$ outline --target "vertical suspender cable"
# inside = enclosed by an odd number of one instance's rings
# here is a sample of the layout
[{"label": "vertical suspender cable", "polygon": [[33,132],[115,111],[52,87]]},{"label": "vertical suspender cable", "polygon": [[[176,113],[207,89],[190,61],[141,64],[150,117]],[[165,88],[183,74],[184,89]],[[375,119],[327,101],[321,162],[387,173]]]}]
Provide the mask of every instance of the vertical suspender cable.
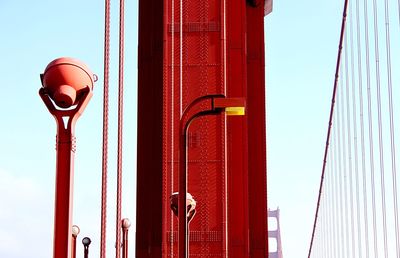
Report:
[{"label": "vertical suspender cable", "polygon": [[370,67],[369,46],[369,31],[368,26],[369,22],[368,17],[368,7],[367,0],[364,0],[364,13],[365,35],[365,44],[366,66],[367,92],[368,106],[368,116],[369,138],[369,147],[370,145],[369,151],[371,187],[371,199],[372,205],[371,209],[372,211],[373,231],[372,236],[373,234],[374,257],[378,258],[377,230],[376,215],[376,211],[375,182],[374,173],[375,169],[374,164],[374,143],[373,139],[372,112],[371,89],[370,73],[371,71]]},{"label": "vertical suspender cable", "polygon": [[119,70],[118,105],[118,142],[117,165],[117,192],[116,215],[116,258],[120,258],[121,252],[121,230],[122,226],[121,217],[121,210],[122,188],[122,151],[123,139],[122,141],[123,133],[123,98],[124,66],[124,0],[120,0],[120,9],[119,32]]},{"label": "vertical suspender cable", "polygon": [[393,200],[394,210],[395,229],[396,249],[396,256],[399,257],[400,255],[399,230],[398,206],[397,193],[397,181],[396,162],[394,130],[394,118],[393,109],[392,86],[391,61],[391,51],[390,38],[389,15],[389,5],[387,0],[385,0],[385,9],[386,41],[387,70],[388,92],[388,97],[389,101],[388,106],[389,106],[390,128],[391,155],[392,175]]},{"label": "vertical suspender cable", "polygon": [[[348,152],[347,156],[348,160],[349,189],[349,197],[350,219],[350,229],[351,243],[349,239],[349,241],[352,257],[356,257],[355,252],[355,232],[354,209],[354,192],[353,185],[354,187],[353,173],[353,169],[352,142],[351,118],[350,93],[350,86],[354,84],[350,82],[350,74],[353,79],[353,71],[351,66],[352,64],[349,60],[349,52],[351,55],[352,48],[352,44],[349,51],[349,42],[347,38],[346,40],[345,60],[346,66],[346,110],[347,142],[347,146]],[[351,15],[350,17],[350,43],[352,40],[352,32],[353,34]],[[350,2],[350,7],[352,6]]]},{"label": "vertical suspender cable", "polygon": [[[345,128],[344,111],[344,107],[345,103],[344,98],[344,74],[343,69],[340,69],[339,81],[339,99],[337,107],[338,107],[338,118],[337,122],[338,126],[338,140],[339,154],[338,158],[339,162],[339,173],[338,173],[340,185],[340,209],[341,213],[340,220],[340,226],[342,229],[342,241],[341,245],[344,251],[343,257],[350,257],[349,248],[349,228],[348,217],[347,188],[347,182],[346,153],[345,142],[346,136]],[[341,67],[346,69],[346,63]],[[345,36],[344,42],[346,39],[346,34]]]},{"label": "vertical suspender cable", "polygon": [[[330,207],[329,211],[330,215],[329,226],[330,238],[331,238],[330,242],[329,253],[336,257],[336,250],[335,246],[336,242],[336,231],[334,225],[336,225],[335,220],[335,215],[336,217],[335,210],[336,210],[335,205],[336,200],[334,187],[335,187],[334,180],[334,176],[336,176],[332,173],[335,171],[334,166],[334,161],[333,149],[331,148],[329,152],[330,176],[330,188],[329,195],[331,199],[330,199],[329,203]],[[333,129],[333,139],[335,138],[334,127]]]},{"label": "vertical suspender cable", "polygon": [[123,85],[124,87],[123,80],[124,72],[123,68],[124,64],[124,0],[120,0],[120,9],[119,32],[119,74],[118,97],[118,141],[117,164],[117,192],[116,215],[116,258],[120,258],[121,252],[121,210],[122,188],[122,151],[123,139],[122,141],[123,133]]},{"label": "vertical suspender cable", "polygon": [[344,224],[345,230],[344,241],[344,245],[346,252],[346,257],[350,257],[350,239],[351,231],[349,227],[349,208],[348,179],[347,157],[346,140],[346,136],[348,137],[346,130],[346,124],[345,113],[346,109],[345,94],[345,88],[347,88],[348,80],[347,47],[347,34],[345,31],[344,42],[344,51],[345,57],[341,71],[339,91],[340,95],[339,97],[342,101],[342,105],[339,105],[340,111],[341,125],[341,129],[342,135],[340,135],[341,144],[342,148],[340,152],[342,156],[343,167],[343,186],[344,208],[342,209],[344,212]]},{"label": "vertical suspender cable", "polygon": [[109,68],[110,28],[110,0],[105,0],[105,19],[104,60],[104,77],[103,110],[103,135],[102,158],[102,183],[101,206],[101,233],[100,254],[100,258],[106,258],[106,224],[107,202],[107,171],[108,149],[108,124],[109,88]]},{"label": "vertical suspender cable", "polygon": [[[356,213],[357,235],[357,246],[356,250],[358,250],[358,256],[362,256],[361,233],[361,227],[360,204],[360,189],[359,170],[358,163],[359,165],[358,146],[358,131],[357,120],[356,113],[357,115],[356,94],[356,85],[355,56],[354,31],[354,25],[356,21],[354,16],[354,10],[351,17],[351,36],[350,40],[351,48],[351,64],[352,86],[352,111],[354,139],[353,143],[354,153],[354,164],[355,184],[356,190],[355,188],[356,200],[355,199],[356,207]],[[357,14],[358,10],[358,5],[355,6],[357,9],[355,13]]]},{"label": "vertical suspender cable", "polygon": [[364,240],[365,256],[363,257],[369,258],[369,238],[368,215],[367,194],[367,190],[366,177],[367,179],[366,170],[365,143],[364,117],[363,90],[362,62],[361,55],[361,44],[360,21],[359,0],[356,0],[356,8],[357,30],[357,41],[358,71],[359,89],[360,121],[360,125],[361,157],[362,155],[361,161],[363,197],[363,215],[364,225]]},{"label": "vertical suspender cable", "polygon": [[399,229],[398,206],[398,202],[397,179],[395,146],[394,121],[393,107],[392,88],[391,63],[391,48],[390,44],[389,13],[388,1],[385,1],[385,8],[386,30],[387,66],[388,72],[387,77],[388,75],[388,91],[389,103],[390,125],[391,151],[392,165],[392,173],[393,181],[392,179],[393,189],[394,215],[395,219],[395,224],[396,246],[396,253],[398,258],[400,255],[400,248]]},{"label": "vertical suspender cable", "polygon": [[[333,192],[335,196],[334,201],[334,207],[333,211],[335,216],[333,223],[331,224],[336,226],[332,227],[334,228],[335,235],[334,244],[335,242],[333,257],[340,257],[340,252],[342,249],[341,248],[337,248],[337,246],[340,246],[340,227],[335,225],[338,225],[339,217],[340,217],[339,210],[339,195],[338,184],[339,186],[338,180],[338,176],[336,172],[334,175],[333,173],[334,181],[334,185]],[[332,148],[333,156],[332,160],[333,164],[333,170],[331,171],[338,171],[338,159],[337,150],[338,146],[335,144],[338,137],[337,131],[336,129],[337,127],[335,122],[333,125],[333,132],[332,130],[333,137],[330,142],[333,142]],[[337,118],[337,111],[334,116],[334,120],[338,119]]]},{"label": "vertical suspender cable", "polygon": [[385,179],[384,158],[383,139],[382,116],[381,86],[380,71],[380,62],[378,30],[378,26],[377,1],[375,0],[373,2],[374,24],[375,59],[376,69],[375,68],[376,76],[376,95],[377,99],[378,119],[379,153],[380,169],[381,191],[381,202],[382,222],[382,226],[384,249],[384,257],[388,258],[388,247],[387,232],[386,200]]},{"label": "vertical suspender cable", "polygon": [[[344,186],[342,174],[343,173],[342,166],[342,154],[343,152],[341,143],[342,133],[341,126],[342,128],[342,124],[341,117],[342,119],[341,106],[342,98],[339,98],[339,101],[337,101],[337,105],[336,112],[337,119],[335,123],[336,127],[337,135],[336,143],[337,149],[337,164],[338,162],[337,170],[339,186],[338,190],[339,196],[339,211],[340,217],[338,222],[340,226],[340,247],[341,253],[340,257],[347,257],[346,248],[346,243],[345,239],[346,235],[346,229],[344,226],[344,219],[348,219],[341,213],[344,211],[343,204],[344,204],[343,195],[343,188]],[[340,91],[340,85],[343,84],[343,73],[341,70],[340,75],[340,81],[338,85]]]},{"label": "vertical suspender cable", "polygon": [[397,0],[398,14],[398,21],[400,27],[400,0]]},{"label": "vertical suspender cable", "polygon": [[338,80],[340,64],[341,57],[342,47],[344,36],[348,4],[348,0],[345,0],[344,3],[343,14],[339,44],[337,59],[335,76],[334,80],[334,84],[332,98],[328,128],[325,150],[320,183],[317,204],[314,221],[312,234],[309,248],[308,257],[310,258],[311,256],[312,249],[315,235],[315,231],[318,217],[320,203],[321,201],[322,191],[325,173],[326,163],[329,146],[330,137],[332,125],[336,94]]}]

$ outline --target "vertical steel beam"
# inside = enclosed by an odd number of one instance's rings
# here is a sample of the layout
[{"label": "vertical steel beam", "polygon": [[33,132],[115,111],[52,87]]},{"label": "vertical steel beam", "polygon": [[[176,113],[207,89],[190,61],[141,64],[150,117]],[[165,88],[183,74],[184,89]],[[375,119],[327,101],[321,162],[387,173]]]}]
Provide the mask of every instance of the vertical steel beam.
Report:
[{"label": "vertical steel beam", "polygon": [[[249,114],[248,111],[244,119],[228,118],[227,121],[227,162],[228,184],[228,247],[228,258],[238,258],[249,257],[249,237],[248,230],[249,226],[248,193],[248,147],[247,122]],[[238,96],[243,97],[247,100],[247,78],[246,41],[246,1],[242,0],[231,0],[227,2],[227,58],[228,62],[227,73],[227,95],[234,97]]]},{"label": "vertical steel beam", "polygon": [[162,150],[163,142],[163,30],[164,5],[162,0],[141,0],[139,3],[139,35],[138,58],[138,101],[137,174],[137,184],[136,241],[136,257],[141,258],[149,257],[154,258],[162,257],[162,208],[164,204],[162,199],[163,187],[162,183],[163,177],[162,171],[163,154]]},{"label": "vertical steel beam", "polygon": [[266,257],[268,253],[268,245],[266,244],[268,239],[267,218],[267,181],[266,158],[266,137],[265,92],[265,72],[264,27],[264,4],[260,4],[256,6],[247,5],[247,24],[247,77],[248,93],[247,97],[248,103],[248,166],[249,212],[250,257],[255,258],[262,257]]}]

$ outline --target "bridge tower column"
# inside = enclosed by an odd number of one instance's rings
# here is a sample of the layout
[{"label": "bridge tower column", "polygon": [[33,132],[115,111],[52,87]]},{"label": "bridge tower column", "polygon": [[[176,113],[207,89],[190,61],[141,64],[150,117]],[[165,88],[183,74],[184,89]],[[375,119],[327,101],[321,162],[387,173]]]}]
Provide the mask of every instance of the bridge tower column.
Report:
[{"label": "bridge tower column", "polygon": [[[269,219],[275,219],[276,223],[276,225],[273,229],[269,229],[268,231],[269,245],[269,253],[268,257],[271,258],[283,258],[282,251],[282,247],[280,231],[280,221],[279,219],[280,215],[280,211],[278,207],[276,210],[268,210],[268,218],[270,222],[271,220]],[[275,224],[275,223],[269,223],[269,228],[271,228],[271,226]]]}]

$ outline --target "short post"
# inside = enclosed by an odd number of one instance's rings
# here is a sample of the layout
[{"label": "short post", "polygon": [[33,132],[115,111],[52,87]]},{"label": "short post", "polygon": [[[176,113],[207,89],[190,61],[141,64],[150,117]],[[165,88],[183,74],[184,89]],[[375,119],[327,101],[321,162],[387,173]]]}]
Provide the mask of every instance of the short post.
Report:
[{"label": "short post", "polygon": [[122,246],[123,249],[122,254],[122,258],[128,258],[128,232],[131,225],[131,223],[129,219],[128,218],[124,218],[122,221],[122,229],[123,233]]},{"label": "short post", "polygon": [[91,243],[91,239],[89,237],[85,237],[84,239],[83,237],[82,243],[84,246],[84,258],[88,258],[89,252],[89,246]]},{"label": "short post", "polygon": [[76,258],[76,243],[77,237],[80,232],[80,228],[76,225],[73,225],[72,228],[72,243],[71,247],[72,251],[72,258]]}]

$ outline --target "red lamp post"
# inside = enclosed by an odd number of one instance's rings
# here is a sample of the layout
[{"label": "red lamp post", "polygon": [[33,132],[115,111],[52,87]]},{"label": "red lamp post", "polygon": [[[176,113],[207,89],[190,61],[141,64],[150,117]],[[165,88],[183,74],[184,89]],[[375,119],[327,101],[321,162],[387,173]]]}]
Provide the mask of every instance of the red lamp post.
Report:
[{"label": "red lamp post", "polygon": [[[196,118],[209,115],[217,115],[224,112],[228,115],[244,115],[245,103],[244,98],[227,98],[223,95],[207,95],[198,98],[191,102],[184,111],[180,120],[179,163],[179,193],[186,193],[184,194],[178,194],[178,207],[187,207],[187,132],[190,125]],[[183,208],[178,208],[179,229],[179,233],[178,237],[179,241],[179,258],[188,258],[188,216],[187,209]]]},{"label": "red lamp post", "polygon": [[128,232],[131,225],[131,223],[129,219],[125,218],[122,221],[122,231],[123,235],[122,248],[122,258],[128,258]]},{"label": "red lamp post", "polygon": [[76,258],[76,243],[77,237],[80,232],[80,228],[78,226],[74,225],[72,227],[72,244],[71,248],[72,252],[72,258]]},{"label": "red lamp post", "polygon": [[53,258],[71,258],[72,224],[73,184],[73,170],[75,147],[76,149],[74,131],[76,121],[82,113],[91,98],[92,94],[93,85],[97,78],[89,69],[86,65],[75,59],[69,58],[58,58],[50,63],[41,76],[41,80],[43,87],[39,90],[39,94],[49,111],[55,118],[57,125],[57,131],[56,148],[57,152],[55,194],[54,240],[53,253]]}]

